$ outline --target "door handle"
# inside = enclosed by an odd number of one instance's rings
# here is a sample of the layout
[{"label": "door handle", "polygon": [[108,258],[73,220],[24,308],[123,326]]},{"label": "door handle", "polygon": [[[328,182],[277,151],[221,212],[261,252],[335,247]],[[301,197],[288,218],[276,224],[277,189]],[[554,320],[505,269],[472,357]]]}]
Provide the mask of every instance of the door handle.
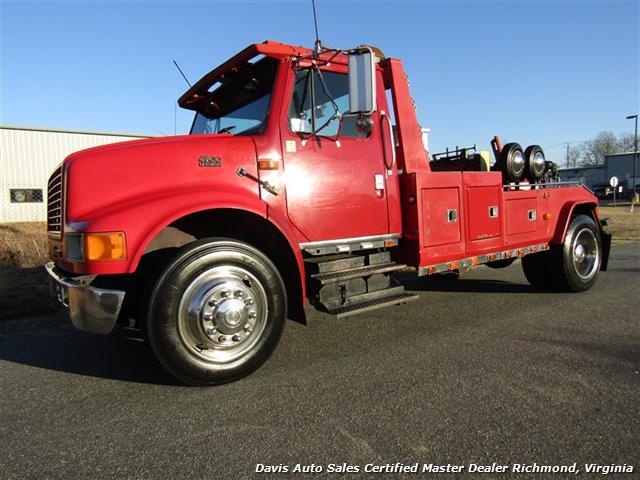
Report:
[{"label": "door handle", "polygon": [[374,177],[375,189],[378,190],[384,190],[385,187],[384,182],[384,178],[383,174],[375,174]]},{"label": "door handle", "polygon": [[384,164],[387,170],[391,170],[396,162],[395,141],[394,142],[393,129],[389,116],[387,116],[385,111],[383,110],[380,112],[381,122],[385,119],[388,125],[389,137],[389,142],[391,150],[391,163],[389,166],[387,163],[387,154],[383,135],[381,135],[383,146],[383,158]]}]

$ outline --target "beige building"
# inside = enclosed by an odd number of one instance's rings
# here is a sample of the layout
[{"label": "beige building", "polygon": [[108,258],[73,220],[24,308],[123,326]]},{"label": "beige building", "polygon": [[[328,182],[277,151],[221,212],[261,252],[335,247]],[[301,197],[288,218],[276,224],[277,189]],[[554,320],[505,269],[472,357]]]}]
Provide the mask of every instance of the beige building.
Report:
[{"label": "beige building", "polygon": [[78,131],[12,126],[0,126],[0,223],[46,221],[46,187],[49,176],[65,157],[76,151],[105,144],[144,138],[149,136],[133,134]]}]

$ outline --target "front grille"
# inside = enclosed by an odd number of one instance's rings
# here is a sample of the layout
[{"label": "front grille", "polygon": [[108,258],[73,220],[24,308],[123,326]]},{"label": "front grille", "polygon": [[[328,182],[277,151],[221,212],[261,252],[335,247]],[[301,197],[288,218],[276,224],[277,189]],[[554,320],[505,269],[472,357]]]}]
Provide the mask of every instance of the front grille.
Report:
[{"label": "front grille", "polygon": [[60,165],[51,176],[48,183],[48,194],[47,217],[47,229],[49,233],[55,233],[60,234],[62,229],[63,211],[63,165]]}]

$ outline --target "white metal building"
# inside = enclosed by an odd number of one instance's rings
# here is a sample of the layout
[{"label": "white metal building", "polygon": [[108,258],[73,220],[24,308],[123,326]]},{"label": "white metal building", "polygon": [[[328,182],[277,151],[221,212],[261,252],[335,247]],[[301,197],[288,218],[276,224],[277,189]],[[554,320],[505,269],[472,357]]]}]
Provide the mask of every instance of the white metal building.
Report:
[{"label": "white metal building", "polygon": [[149,137],[144,135],[66,130],[11,126],[0,126],[0,223],[17,222],[46,221],[46,187],[49,176],[55,168],[68,155],[76,151],[100,145]]},{"label": "white metal building", "polygon": [[[564,168],[559,170],[562,180],[569,181],[580,181],[593,190],[602,191],[609,186],[610,177],[616,176],[619,181],[619,188],[622,188],[621,197],[626,197],[632,194],[634,187],[638,188],[640,181],[640,153],[627,152],[617,154],[605,155],[603,164],[585,167]],[[634,159],[636,163],[634,171]],[[635,171],[636,177],[632,177]]]}]

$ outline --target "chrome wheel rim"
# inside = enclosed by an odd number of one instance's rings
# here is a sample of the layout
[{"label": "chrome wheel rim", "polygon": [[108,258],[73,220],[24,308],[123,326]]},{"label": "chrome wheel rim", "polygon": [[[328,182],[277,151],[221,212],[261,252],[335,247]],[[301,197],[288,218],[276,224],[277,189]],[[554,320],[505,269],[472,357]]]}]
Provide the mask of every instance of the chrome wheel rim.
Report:
[{"label": "chrome wheel rim", "polygon": [[252,273],[241,267],[233,265],[225,265],[212,268],[201,274],[191,282],[182,295],[178,309],[178,331],[183,344],[198,360],[204,363],[210,368],[229,368],[242,363],[251,352],[257,348],[260,339],[266,327],[268,311],[267,295],[262,285]]},{"label": "chrome wheel rim", "polygon": [[574,269],[580,278],[584,280],[588,280],[596,274],[599,267],[600,259],[597,239],[593,231],[588,228],[582,228],[576,235],[572,244],[572,257]]},{"label": "chrome wheel rim", "polygon": [[511,168],[513,175],[517,177],[521,176],[524,170],[525,162],[524,155],[521,150],[516,150],[511,157],[511,163],[510,161]]}]

